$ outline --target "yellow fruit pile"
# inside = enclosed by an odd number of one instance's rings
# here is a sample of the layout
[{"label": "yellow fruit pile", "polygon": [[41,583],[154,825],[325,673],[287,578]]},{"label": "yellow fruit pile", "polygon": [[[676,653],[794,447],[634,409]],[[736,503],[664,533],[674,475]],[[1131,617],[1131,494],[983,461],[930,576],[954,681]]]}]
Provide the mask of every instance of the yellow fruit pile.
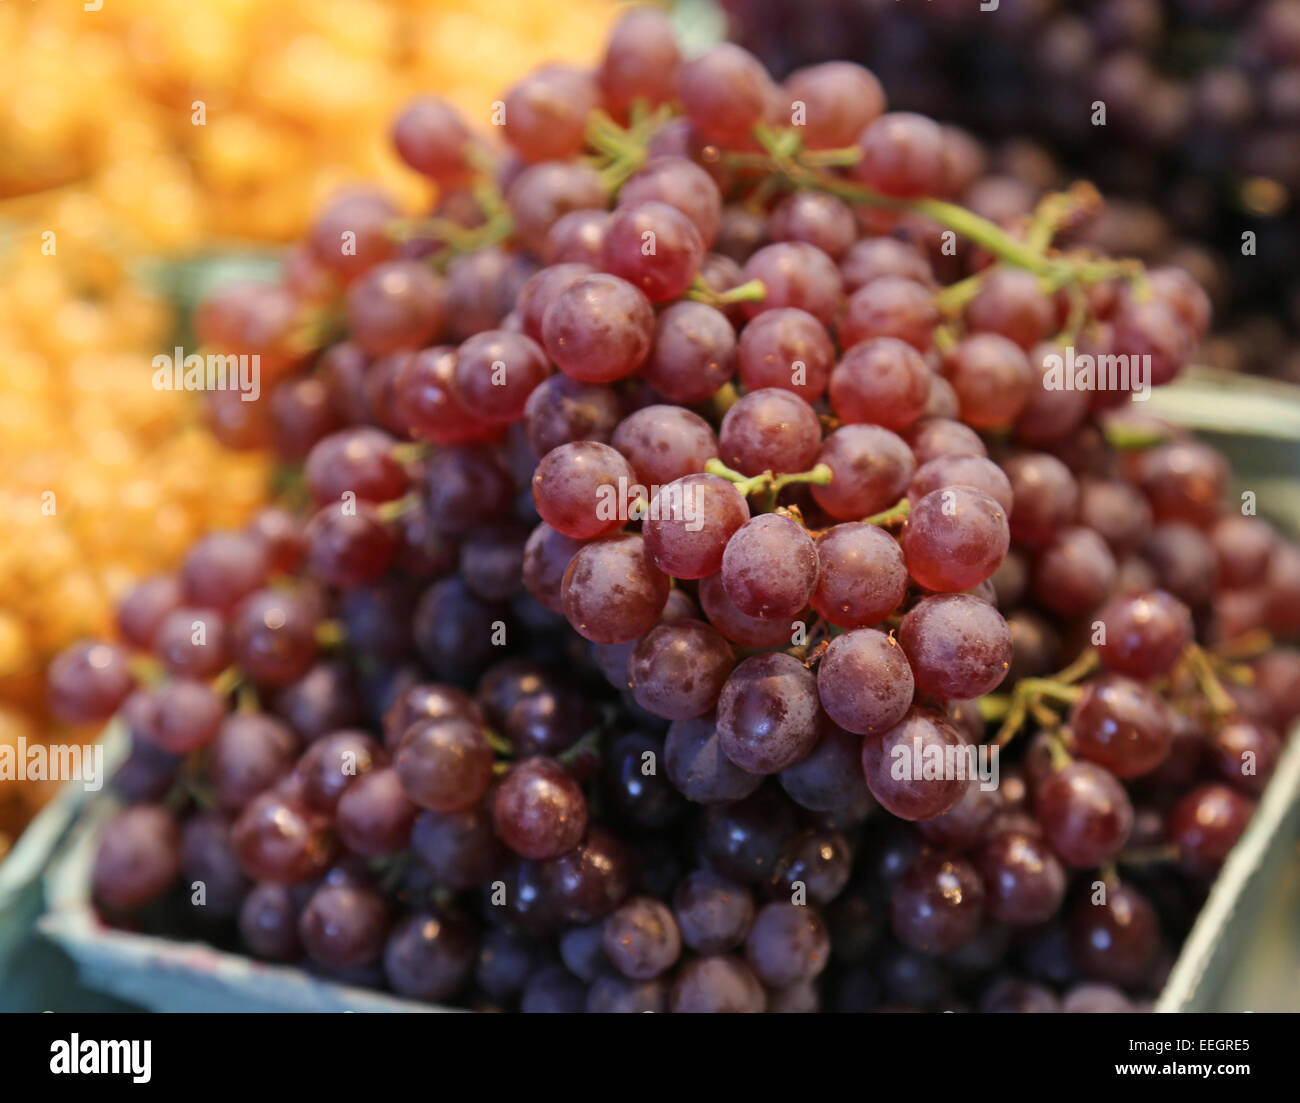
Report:
[{"label": "yellow fruit pile", "polygon": [[[131,579],[172,567],[204,529],[240,525],[265,496],[269,463],[264,456],[226,453],[203,428],[198,404],[183,394],[152,389],[150,357],[171,345],[173,310],[143,279],[149,258],[217,252],[295,239],[326,197],[355,180],[376,181],[409,205],[429,202],[429,185],[399,163],[386,138],[393,113],[413,94],[432,91],[447,97],[483,126],[503,83],[550,57],[583,61],[596,56],[615,9],[607,0],[570,0],[562,5],[460,0],[105,0],[66,1],[0,3],[0,289],[0,744],[51,735],[42,705],[44,667],[53,653],[78,637],[111,633],[113,600]],[[0,783],[0,853],[50,787]]]}]

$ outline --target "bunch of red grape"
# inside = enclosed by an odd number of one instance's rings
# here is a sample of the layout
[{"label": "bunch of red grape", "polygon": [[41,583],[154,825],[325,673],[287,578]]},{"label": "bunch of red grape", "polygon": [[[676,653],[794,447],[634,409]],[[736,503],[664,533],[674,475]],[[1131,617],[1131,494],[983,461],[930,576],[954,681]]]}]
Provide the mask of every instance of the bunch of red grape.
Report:
[{"label": "bunch of red grape", "polygon": [[1300,704],[1300,652],[1270,646],[1300,628],[1300,553],[1262,521],[1227,509],[1225,465],[1212,450],[1126,407],[1129,393],[1064,385],[1055,364],[1076,356],[1141,357],[1156,385],[1174,376],[1209,323],[1207,300],[1188,276],[1051,244],[1096,213],[1087,187],[1050,197],[1013,233],[944,198],[966,190],[980,158],[966,137],[919,115],[891,113],[872,73],[847,63],[813,67],[778,86],[750,54],[727,44],[684,62],[661,15],[636,9],[620,22],[596,73],[548,66],[504,97],[506,155],[496,162],[444,102],[418,99],[395,122],[396,149],[442,190],[431,216],[403,219],[382,195],[354,192],[322,212],[279,286],[234,289],[208,304],[200,323],[211,347],[264,354],[281,374],[262,411],[219,401],[218,422],[247,441],[268,428],[309,510],[266,509],[246,531],[205,537],[175,575],[142,582],[121,604],[121,643],[84,643],[49,672],[54,707],[85,723],[120,715],[134,748],[115,785],[129,806],[105,827],[93,871],[94,898],[108,919],[221,944],[421,1000],[525,1011],[790,1011],[931,1008],[1118,1010],[1154,993],[1213,873],[1246,825]]},{"label": "bunch of red grape", "polygon": [[[1189,250],[1210,263],[1193,271],[1221,292],[1223,340],[1214,344],[1215,362],[1300,381],[1300,295],[1293,259],[1300,248],[1300,6],[1292,0],[1010,0],[993,6],[959,0],[821,0],[812,11],[803,0],[721,0],[732,36],[780,75],[813,63],[842,58],[869,66],[889,89],[892,104],[956,122],[997,146],[1009,145],[1014,183],[982,181],[966,199],[1003,215],[1059,161],[1135,207],[1112,212],[1127,255]],[[1243,249],[1244,232],[1255,239]]]}]

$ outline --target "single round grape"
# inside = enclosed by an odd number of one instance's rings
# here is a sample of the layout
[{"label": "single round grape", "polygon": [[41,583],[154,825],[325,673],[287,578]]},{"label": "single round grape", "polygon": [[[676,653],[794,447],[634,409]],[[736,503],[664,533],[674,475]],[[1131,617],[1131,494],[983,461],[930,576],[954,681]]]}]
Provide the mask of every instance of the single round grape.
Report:
[{"label": "single round grape", "polygon": [[1264,725],[1243,718],[1227,721],[1215,731],[1209,743],[1210,765],[1223,780],[1248,796],[1257,797],[1263,793],[1275,769],[1282,750],[1282,744],[1276,733]]},{"label": "single round grape", "polygon": [[1276,731],[1287,731],[1300,711],[1300,652],[1292,648],[1274,648],[1254,662],[1255,685],[1262,691],[1271,705],[1271,721]]},{"label": "single round grape", "polygon": [[289,885],[304,883],[321,875],[334,855],[335,843],[325,818],[272,789],[257,796],[245,806],[232,828],[232,844],[240,864],[247,874],[257,880]]},{"label": "single round grape", "polygon": [[1117,576],[1117,565],[1109,546],[1099,534],[1083,527],[1070,527],[1060,532],[1040,553],[1034,566],[1033,589],[1038,603],[1046,609],[1064,616],[1078,616],[1095,609],[1114,590]]},{"label": "single round grape", "polygon": [[677,789],[690,800],[700,803],[735,802],[754,792],[763,781],[760,775],[748,772],[733,763],[723,752],[718,734],[716,718],[712,715],[673,722],[668,730],[664,750],[664,764],[669,778]]},{"label": "single round grape", "polygon": [[277,687],[289,684],[304,675],[318,656],[315,635],[318,613],[315,603],[305,594],[285,589],[264,589],[252,594],[235,610],[229,633],[231,659],[258,685]]},{"label": "single round grape", "polygon": [[986,602],[965,594],[945,594],[923,599],[904,617],[898,636],[920,690],[943,697],[974,698],[992,691],[1001,683],[1008,669],[1012,655],[1011,637],[1005,621],[995,608]]},{"label": "single round grape", "polygon": [[851,169],[855,178],[881,194],[903,198],[941,194],[945,180],[944,140],[940,127],[928,117],[908,112],[886,112],[870,122],[856,138],[863,156]]},{"label": "single round grape", "polygon": [[586,800],[574,779],[554,760],[535,756],[516,763],[502,779],[494,795],[492,805],[493,822],[498,835],[512,851],[527,858],[540,859],[558,857],[578,844],[586,830],[588,819]]},{"label": "single round grape", "polygon": [[1070,989],[1061,1003],[1061,1011],[1067,1014],[1084,1013],[1132,1013],[1136,1008],[1120,990],[1109,985],[1082,983]]},{"label": "single round grape", "polygon": [[970,487],[994,499],[1006,514],[1010,514],[1013,504],[1013,496],[1009,479],[998,465],[984,457],[961,455],[941,455],[918,468],[908,488],[908,498],[914,505],[933,492],[950,487]]},{"label": "single round grape", "polygon": [[1216,566],[1212,544],[1202,531],[1186,523],[1173,522],[1157,525],[1149,534],[1141,550],[1142,555],[1155,574],[1154,583],[1193,609],[1200,609],[1210,603],[1214,589]]},{"label": "single round grape", "polygon": [[962,421],[979,429],[1001,428],[1014,422],[1029,401],[1036,377],[1023,350],[1007,338],[994,334],[976,334],[960,341],[945,357],[945,373],[958,397]]},{"label": "single round grape", "polygon": [[795,308],[809,313],[825,326],[831,323],[839,311],[843,295],[842,280],[834,261],[821,250],[805,242],[778,242],[759,248],[745,263],[742,269],[743,283],[759,279],[766,290],[762,301],[744,303],[747,314],[755,316],[774,309]]},{"label": "single round grape", "polygon": [[134,804],[120,811],[104,825],[100,833],[91,874],[91,893],[97,903],[112,911],[125,913],[138,910],[164,894],[180,875],[180,832],[174,818],[162,807],[150,804]]},{"label": "single round grape", "polygon": [[604,919],[628,897],[632,878],[631,860],[624,845],[608,831],[593,825],[580,843],[560,856],[542,864],[543,887],[548,898],[564,921],[572,923],[592,923]]},{"label": "single round grape", "polygon": [[896,937],[911,949],[928,954],[948,953],[969,942],[976,933],[984,913],[985,890],[982,881],[972,864],[963,858],[928,854],[922,856],[896,882],[891,893],[891,926]]},{"label": "single round grape", "polygon": [[564,572],[583,542],[562,534],[543,521],[533,530],[524,546],[521,568],[522,582],[534,599],[551,612],[563,614],[562,585]]},{"label": "single round grape", "polygon": [[573,539],[584,540],[610,533],[622,527],[627,520],[629,490],[635,481],[635,473],[621,454],[610,446],[594,441],[583,440],[562,445],[546,454],[538,465],[532,480],[534,502],[543,520],[558,532]]},{"label": "single round grape", "polygon": [[845,835],[833,831],[809,832],[795,840],[782,859],[778,873],[773,882],[773,891],[780,895],[789,892],[794,900],[796,893],[806,893],[808,899],[820,906],[826,905],[839,896],[848,883],[851,873],[853,852]]},{"label": "single round grape", "polygon": [[1126,844],[1133,827],[1134,813],[1128,795],[1112,773],[1090,762],[1077,761],[1052,773],[1038,786],[1035,796],[1037,815],[1047,840],[1059,857],[1068,865],[1081,868],[1094,867],[1112,859]]},{"label": "single round grape", "polygon": [[655,567],[642,538],[631,534],[619,534],[586,544],[576,552],[565,571],[562,584],[562,598],[566,617],[580,635],[596,643],[621,643],[637,639],[655,624],[667,601],[670,585],[668,577]]},{"label": "single round grape", "polygon": [[235,713],[223,720],[209,751],[207,771],[216,799],[222,808],[233,811],[243,808],[257,795],[267,790],[291,771],[298,748],[297,736],[285,725],[269,715]]},{"label": "single round grape", "polygon": [[725,549],[720,574],[728,598],[745,615],[767,620],[789,620],[805,607],[818,581],[818,551],[806,531],[791,519],[775,514],[765,514],[748,521],[733,534]]},{"label": "single round grape", "polygon": [[660,901],[646,897],[634,897],[603,921],[603,945],[606,955],[615,968],[626,977],[638,980],[649,980],[662,974],[674,964],[680,955],[682,942],[676,921],[670,909]]},{"label": "single round grape", "polygon": [[1165,591],[1156,590],[1143,593],[1121,595],[1109,601],[1098,614],[1097,619],[1105,628],[1104,639],[1096,646],[1104,664],[1113,671],[1140,679],[1154,678],[1166,674],[1193,639],[1193,626],[1190,612],[1184,604]]},{"label": "single round grape", "polygon": [[717,707],[717,733],[722,750],[730,760],[743,769],[756,774],[778,773],[797,762],[811,752],[818,738],[818,681],[797,659],[783,653],[772,652],[751,656],[736,667],[722,688]]},{"label": "single round grape", "polygon": [[588,988],[585,1009],[587,1013],[607,1014],[620,1013],[661,1013],[668,1010],[668,988],[665,980],[658,978],[647,981],[632,981],[618,974],[607,973],[596,977]]},{"label": "single round grape", "polygon": [[657,569],[676,578],[695,579],[720,571],[726,546],[732,536],[749,517],[748,503],[732,483],[712,474],[695,474],[686,476],[658,489],[651,499],[648,514],[642,526],[646,553]]},{"label": "single round grape", "polygon": [[457,183],[466,175],[468,168],[467,154],[471,141],[471,132],[452,105],[439,97],[426,95],[416,97],[407,103],[395,119],[392,129],[393,144],[402,160],[413,169],[443,184]]},{"label": "single round grape", "polygon": [[797,69],[784,79],[783,87],[791,102],[804,103],[806,121],[801,131],[804,147],[811,149],[832,149],[851,145],[863,129],[883,113],[886,101],[884,90],[870,70],[846,61],[828,61]]},{"label": "single round grape", "polygon": [[1070,915],[1069,932],[1072,957],[1081,973],[1093,979],[1131,987],[1139,984],[1150,974],[1161,947],[1159,921],[1153,907],[1137,890],[1126,884],[1109,885],[1102,903],[1086,896],[1081,898]]},{"label": "single round grape", "polygon": [[639,99],[653,106],[672,99],[681,57],[672,25],[665,13],[653,7],[633,7],[624,11],[611,30],[601,62],[596,73],[596,79],[607,109],[617,117]]},{"label": "single round grape", "polygon": [[1010,544],[1010,533],[1006,512],[1000,503],[981,491],[958,485],[932,491],[913,505],[901,536],[901,542],[909,575],[927,589],[946,592],[969,589],[989,578],[1005,556]]},{"label": "single round grape", "polygon": [[1059,459],[1044,453],[1021,453],[1006,461],[1002,467],[1011,484],[1014,504],[1009,521],[1012,540],[1018,545],[1041,546],[1050,543],[1058,531],[1074,522],[1078,506],[1078,485],[1068,468]]},{"label": "single round grape", "polygon": [[420,598],[415,608],[412,626],[413,638],[419,655],[438,679],[462,683],[479,673],[496,651],[494,636],[505,612],[500,606],[484,601],[472,593],[460,578],[453,576],[434,584]]},{"label": "single round grape", "polygon": [[1117,556],[1136,550],[1151,527],[1152,517],[1150,508],[1143,495],[1129,483],[1119,479],[1082,478],[1079,483],[1078,520],[1081,524],[1101,534],[1107,541]]},{"label": "single round grape", "polygon": [[[474,531],[465,538],[460,549],[460,573],[470,591],[485,601],[496,602],[507,601],[523,590],[522,568],[528,531],[523,525],[499,524]],[[369,651],[376,654],[377,648],[371,647]],[[350,640],[356,634],[349,633]]]},{"label": "single round grape", "polygon": [[606,383],[628,376],[643,364],[651,350],[655,332],[655,317],[649,300],[634,284],[615,275],[598,273],[579,278],[559,292],[546,310],[542,325],[542,335],[547,354],[564,373],[583,382]]},{"label": "single round grape", "polygon": [[584,440],[608,442],[616,426],[620,425],[620,410],[617,395],[607,385],[583,383],[562,373],[545,378],[529,395],[524,409],[528,440],[537,456],[543,456],[560,445]]},{"label": "single round grape", "polygon": [[314,514],[307,528],[307,569],[312,576],[330,585],[346,588],[362,585],[375,579],[387,568],[396,551],[396,539],[390,527],[382,521],[372,505],[362,501],[354,503],[339,502],[322,508]]},{"label": "single round grape", "polygon": [[[284,460],[302,461],[318,441],[341,428],[341,420],[338,416],[329,386],[320,378],[312,376],[287,380],[275,386],[270,397],[275,450],[278,457]],[[395,359],[404,365],[410,354],[404,352],[395,354]]]},{"label": "single round grape", "polygon": [[[351,494],[360,502],[386,502],[407,492],[407,475],[392,453],[397,441],[380,429],[362,425],[332,433],[317,443],[308,456],[302,472],[313,501],[318,507],[341,501],[345,494]],[[243,592],[249,594],[256,585]]]},{"label": "single round grape", "polygon": [[818,812],[837,812],[866,802],[870,799],[862,769],[862,738],[834,725],[824,714],[819,719],[817,744],[809,754],[780,773],[779,782],[789,797],[803,808]]},{"label": "single round grape", "polygon": [[185,598],[189,604],[226,613],[241,600],[264,583],[269,570],[265,547],[253,534],[240,532],[216,532],[201,538],[187,553],[181,565],[180,576]]},{"label": "single round grape", "polygon": [[1000,335],[1028,351],[1048,336],[1056,322],[1056,311],[1051,295],[1042,289],[1037,276],[1024,269],[1005,266],[996,268],[987,274],[975,296],[966,307],[966,322],[972,331]]},{"label": "single round grape", "polygon": [[777,388],[766,388],[748,393],[732,405],[723,419],[718,438],[720,454],[724,463],[746,475],[757,475],[769,470],[775,473],[801,472],[810,469],[816,460],[822,442],[820,421],[810,405],[799,396]]},{"label": "single round grape", "polygon": [[576,155],[583,146],[587,120],[597,101],[597,90],[590,74],[565,65],[549,64],[535,70],[514,84],[505,96],[503,114],[505,139],[528,162],[563,160]]},{"label": "single round grape", "polygon": [[431,1002],[441,1001],[454,996],[464,988],[472,974],[477,955],[476,940],[472,928],[462,920],[433,910],[421,910],[405,915],[391,931],[383,951],[384,974],[391,988],[400,995]]},{"label": "single round grape", "polygon": [[659,316],[655,327],[654,345],[644,369],[644,378],[658,393],[678,404],[698,404],[710,398],[735,374],[737,362],[736,339],[732,324],[722,312],[704,303],[685,300],[668,306]]},{"label": "single round grape", "polygon": [[835,367],[830,380],[830,400],[842,422],[876,424],[895,431],[910,425],[925,413],[929,397],[931,378],[930,369],[914,348],[893,336],[874,336],[853,344]]},{"label": "single round grape", "polygon": [[692,959],[682,967],[675,978],[669,999],[670,1010],[674,1013],[762,1013],[766,1008],[767,998],[759,980],[744,961],[732,955],[712,955]]},{"label": "single round grape", "polygon": [[316,889],[301,912],[298,925],[299,938],[308,955],[321,964],[331,968],[346,969],[371,964],[381,956],[391,921],[389,909],[382,895],[375,889],[363,884],[326,882]]},{"label": "single round grape", "polygon": [[347,289],[346,308],[349,336],[367,353],[378,356],[404,349],[415,349],[430,343],[436,338],[443,324],[444,310],[444,283],[424,262],[400,259],[382,262],[358,277]]},{"label": "single round grape", "polygon": [[97,641],[84,641],[66,648],[51,662],[47,676],[47,693],[51,709],[58,718],[70,724],[102,723],[114,714],[135,687],[125,652],[115,645]]},{"label": "single round grape", "polygon": [[162,620],[152,642],[152,650],[169,674],[180,677],[211,678],[224,669],[231,662],[230,639],[226,618],[218,612],[189,607],[175,609]]},{"label": "single round grape", "polygon": [[670,720],[678,720],[702,715],[712,710],[735,662],[733,650],[721,634],[701,621],[690,619],[654,626],[637,644],[628,663],[628,673],[634,698],[647,711]]},{"label": "single round grape", "polygon": [[490,814],[482,804],[453,812],[422,811],[417,817],[412,828],[410,840],[411,849],[426,865],[433,880],[439,885],[458,890],[472,888],[496,875],[505,861],[506,853],[493,831]]},{"label": "single round grape", "polygon": [[863,628],[846,632],[833,640],[819,662],[816,681],[822,707],[836,724],[853,733],[874,735],[894,727],[910,708],[914,693],[913,675],[906,656],[895,638],[873,629]]},{"label": "single round grape", "polygon": [[551,373],[542,347],[525,335],[496,329],[490,329],[471,336],[461,344],[457,352],[453,378],[456,397],[463,407],[473,411],[477,418],[496,424],[505,424],[519,419],[523,414],[530,395]]},{"label": "single round grape", "polygon": [[902,435],[911,448],[918,466],[924,465],[941,456],[962,456],[987,457],[987,451],[983,442],[975,431],[965,424],[947,417],[928,416],[904,429]]},{"label": "single round grape", "polygon": [[370,858],[381,858],[406,850],[419,808],[407,799],[396,772],[392,767],[386,766],[365,773],[346,789],[338,801],[336,816],[336,824],[340,840],[353,853]]},{"label": "single round grape", "polygon": [[1154,298],[1141,302],[1125,297],[1113,316],[1113,340],[1116,353],[1138,358],[1150,357],[1149,385],[1159,386],[1169,382],[1178,375],[1194,351],[1197,339],[1193,331],[1171,306]]},{"label": "single round grape", "polygon": [[741,332],[738,347],[739,377],[749,392],[771,387],[787,390],[812,403],[825,393],[835,360],[835,350],[824,323],[805,310],[787,307],[764,311],[751,320]]},{"label": "single round grape", "polygon": [[602,246],[602,269],[636,286],[652,303],[666,302],[675,299],[687,289],[699,271],[705,248],[700,232],[691,218],[676,207],[653,198],[631,203],[620,202],[609,221]]},{"label": "single round grape", "polygon": [[140,649],[149,649],[160,625],[169,614],[179,608],[184,600],[179,579],[174,575],[156,575],[139,581],[126,591],[117,606],[116,617],[118,628],[125,642]]},{"label": "single round grape", "polygon": [[764,905],[755,916],[745,941],[746,959],[761,981],[771,987],[781,988],[814,978],[822,972],[830,958],[830,936],[822,919],[815,908],[777,901]]},{"label": "single round grape", "polygon": [[673,910],[682,941],[699,954],[723,953],[740,945],[746,937],[754,916],[754,905],[750,893],[744,886],[708,871],[691,872],[678,882],[673,895]]},{"label": "single round grape", "polygon": [[675,405],[656,404],[642,408],[624,418],[613,431],[609,442],[630,462],[638,480],[647,487],[665,485],[690,474],[703,472],[708,460],[719,456],[719,444],[711,426],[699,415]]},{"label": "single round grape", "polygon": [[207,745],[215,738],[226,712],[225,702],[205,683],[186,678],[174,678],[154,692],[154,714],[150,734],[152,741],[160,748],[172,754],[184,755]]},{"label": "single round grape", "polygon": [[976,860],[983,877],[988,915],[997,921],[1014,925],[1031,925],[1048,921],[1058,912],[1065,895],[1066,875],[1062,865],[1043,840],[1030,833],[1011,830],[997,833],[980,848]]},{"label": "single round grape", "polygon": [[560,965],[549,965],[530,976],[521,996],[519,1009],[521,1013],[528,1014],[544,1013],[569,1014],[585,1012],[587,999],[587,987]]},{"label": "single round grape", "polygon": [[851,208],[843,201],[828,193],[812,191],[796,191],[779,202],[773,209],[769,218],[769,232],[773,241],[802,241],[815,246],[834,259],[839,259],[853,243],[857,236],[857,225]]},{"label": "single round grape", "polygon": [[376,191],[357,189],[333,198],[316,217],[308,233],[308,243],[314,256],[322,266],[343,282],[348,283],[394,255],[398,245],[387,231],[400,213],[387,197]]},{"label": "single round grape", "polygon": [[761,63],[750,53],[730,43],[720,43],[700,56],[682,64],[677,73],[676,94],[693,126],[708,140],[726,147],[742,146],[750,137],[752,129],[763,117],[771,82]]},{"label": "single round grape", "polygon": [[449,717],[432,720],[417,721],[403,736],[394,760],[394,768],[408,798],[421,807],[443,812],[465,809],[479,801],[491,783],[493,753],[481,729],[461,718]]},{"label": "single round grape", "polygon": [[444,313],[447,335],[453,340],[462,341],[478,333],[498,328],[510,330],[516,327],[506,321],[512,312],[521,289],[534,272],[536,266],[530,257],[494,245],[466,253],[453,259],[447,268],[444,297]]},{"label": "single round grape", "polygon": [[1230,514],[1217,522],[1210,534],[1218,566],[1218,584],[1223,588],[1246,587],[1257,585],[1260,579],[1266,576],[1274,551],[1281,544],[1278,535],[1267,522],[1255,517]]},{"label": "single round grape", "polygon": [[836,520],[859,520],[896,504],[905,492],[914,470],[913,454],[901,437],[881,427],[872,425],[846,425],[827,436],[817,460],[831,468],[831,482],[826,486],[813,485],[811,491],[816,502]]},{"label": "single round grape", "polygon": [[549,265],[580,264],[594,268],[600,264],[604,240],[611,216],[608,211],[601,209],[580,209],[569,211],[556,220],[548,230],[543,256]]},{"label": "single round grape", "polygon": [[1217,451],[1198,441],[1184,440],[1160,445],[1141,454],[1137,464],[1137,480],[1150,502],[1157,522],[1182,522],[1197,526],[1208,526],[1215,519],[1226,490],[1228,474],[1226,462]]},{"label": "single round grape", "polygon": [[847,351],[865,342],[888,338],[902,342],[914,351],[925,352],[931,347],[934,331],[940,319],[931,289],[922,282],[898,276],[882,276],[861,287],[850,295],[839,323],[840,344]]},{"label": "single round grape", "polygon": [[1199,785],[1184,794],[1171,809],[1167,822],[1168,837],[1178,847],[1180,867],[1193,876],[1207,878],[1214,875],[1244,832],[1254,812],[1254,803],[1227,785],[1213,782]]},{"label": "single round grape", "polygon": [[958,763],[966,762],[964,738],[946,716],[934,710],[914,707],[892,728],[880,735],[870,737],[863,742],[861,759],[867,785],[873,797],[890,813],[904,820],[927,820],[946,813],[961,800],[969,783],[969,775],[957,777],[952,769],[934,770],[935,758],[946,762],[955,755]]},{"label": "single round grape", "polygon": [[730,805],[713,805],[705,809],[698,822],[699,856],[703,864],[725,876],[756,885],[769,882],[776,873],[783,856],[799,831],[793,807],[777,789],[767,785],[749,797]]},{"label": "single round grape", "polygon": [[863,627],[877,623],[900,606],[906,592],[907,572],[899,544],[885,529],[858,521],[833,526],[818,537],[816,547],[819,569],[817,583],[810,600],[814,610],[831,624],[851,628]]},{"label": "single round grape", "polygon": [[298,957],[301,951],[297,931],[298,909],[290,890],[280,884],[256,884],[244,899],[239,909],[238,924],[241,945],[255,956],[274,961],[290,961]]}]

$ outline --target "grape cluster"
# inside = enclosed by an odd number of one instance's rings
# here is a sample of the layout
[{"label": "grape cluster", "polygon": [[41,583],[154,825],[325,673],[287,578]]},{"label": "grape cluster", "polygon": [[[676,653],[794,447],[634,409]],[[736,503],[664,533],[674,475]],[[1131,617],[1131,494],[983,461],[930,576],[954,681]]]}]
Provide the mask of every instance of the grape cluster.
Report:
[{"label": "grape cluster", "polygon": [[1216,365],[1300,380],[1300,298],[1293,260],[1300,245],[1296,198],[1300,191],[1300,15],[1293,0],[1039,0],[1003,3],[989,10],[963,0],[910,3],[825,0],[813,16],[796,0],[722,0],[732,36],[779,74],[839,57],[870,66],[888,87],[892,103],[959,123],[998,147],[991,176],[965,198],[994,217],[1018,217],[1065,166],[1119,199],[1096,230],[1131,255],[1174,256],[1221,300],[1220,333],[1202,355]]},{"label": "grape cluster", "polygon": [[[1300,553],[1262,521],[1226,509],[1226,466],[1210,448],[1134,412],[1124,393],[1057,388],[1048,367],[1056,349],[1149,356],[1155,383],[1174,376],[1209,322],[1206,299],[1189,277],[1051,243],[1097,201],[1086,187],[1052,197],[1018,236],[953,203],[975,165],[964,137],[921,116],[890,111],[872,73],[848,64],[812,67],[778,86],[751,54],[727,44],[684,62],[662,16],[640,8],[623,17],[596,72],[545,67],[508,92],[505,155],[496,165],[447,105],[418,100],[394,127],[401,156],[443,188],[433,215],[401,222],[379,195],[350,195],[322,213],[278,293],[334,336],[305,355],[265,320],[269,295],[225,294],[204,316],[213,344],[283,352],[286,373],[267,399],[283,459],[301,460],[300,511],[270,507],[243,531],[206,537],[175,574],[141,583],[120,608],[120,641],[79,644],[49,671],[54,706],[82,722],[119,714],[135,749],[115,784],[129,806],[103,829],[93,893],[105,916],[232,941],[250,954],[417,999],[523,1011],[1100,1010],[1129,1009],[1150,997],[1218,865],[1244,828],[1300,704],[1300,652],[1270,646],[1300,628]],[[931,225],[927,246],[895,231]]]}]

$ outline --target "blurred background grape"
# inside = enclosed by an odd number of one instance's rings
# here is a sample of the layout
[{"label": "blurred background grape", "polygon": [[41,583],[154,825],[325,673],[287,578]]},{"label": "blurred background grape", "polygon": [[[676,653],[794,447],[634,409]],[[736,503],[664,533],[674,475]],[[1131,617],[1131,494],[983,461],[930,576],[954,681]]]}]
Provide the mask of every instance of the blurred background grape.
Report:
[{"label": "blurred background grape", "polygon": [[[590,61],[602,42],[615,7],[606,0],[568,0],[562,5],[449,0],[114,0],[91,12],[78,3],[0,3],[0,334],[0,742],[45,739],[52,734],[41,691],[44,667],[52,653],[79,637],[112,633],[112,603],[131,579],[170,568],[202,531],[240,525],[267,496],[272,465],[259,451],[227,452],[209,432],[194,396],[152,389],[150,358],[183,338],[186,309],[214,277],[211,256],[222,256],[220,275],[265,269],[271,248],[295,238],[327,197],[355,181],[377,182],[413,211],[431,202],[427,182],[400,164],[388,140],[388,126],[397,108],[417,92],[438,92],[483,126],[502,86],[548,57]],[[0,854],[53,787],[0,781]]]}]

